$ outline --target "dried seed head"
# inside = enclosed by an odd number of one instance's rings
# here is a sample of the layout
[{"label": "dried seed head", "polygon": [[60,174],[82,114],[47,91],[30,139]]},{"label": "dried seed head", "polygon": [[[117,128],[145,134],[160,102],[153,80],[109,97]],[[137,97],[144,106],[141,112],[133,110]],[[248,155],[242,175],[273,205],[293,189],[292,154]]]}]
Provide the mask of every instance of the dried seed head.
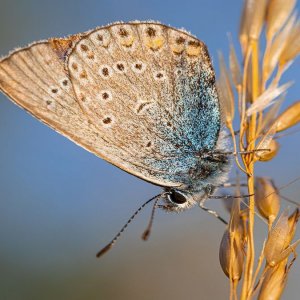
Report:
[{"label": "dried seed head", "polygon": [[223,55],[219,52],[220,75],[220,77],[217,84],[218,88],[219,96],[221,104],[221,107],[225,123],[226,123],[228,127],[231,124],[234,117],[234,98],[231,81],[225,63]]},{"label": "dried seed head", "polygon": [[222,269],[226,276],[228,277],[233,281],[239,281],[242,275],[243,269],[244,254],[242,246],[242,241],[239,234],[235,235],[227,229],[224,233],[221,242],[219,252],[219,258]]},{"label": "dried seed head", "polygon": [[[265,111],[262,122],[258,124],[257,134],[258,136],[263,134],[268,131],[269,128],[274,124],[279,112],[280,108],[285,97],[282,96],[279,100],[274,103],[266,113]],[[277,129],[277,124],[276,126],[276,131]]]},{"label": "dried seed head", "polygon": [[[288,256],[292,253],[290,252],[295,252],[297,246],[300,242],[300,240],[291,245],[290,244],[293,238],[296,229],[296,225],[300,216],[300,212],[298,208],[287,218],[287,211],[285,211],[278,221],[276,225],[270,234],[271,237],[276,239],[276,232],[275,228],[278,226],[278,230],[277,235],[281,234],[281,238],[286,232],[288,227],[288,233],[286,236],[285,242],[281,242],[285,239],[279,238],[280,243],[282,243],[282,247],[283,251],[281,253],[277,253],[277,263],[275,259],[271,265],[269,260],[271,257],[266,258],[269,266],[276,266],[269,269],[263,281],[260,291],[259,295],[258,300],[262,300],[277,299],[279,300],[285,287],[287,280],[288,273],[292,264],[292,262],[288,265]],[[265,246],[265,254],[270,251]],[[275,254],[274,250],[273,254]]]},{"label": "dried seed head", "polygon": [[296,19],[296,14],[294,14],[294,15],[290,17],[288,21],[283,28],[276,36],[266,52],[263,61],[263,78],[265,82],[267,81],[275,69],[279,62],[279,60],[280,56],[284,49],[288,40],[290,34],[292,30],[295,25]]},{"label": "dried seed head", "polygon": [[247,110],[247,116],[250,116],[255,113],[262,111],[274,103],[277,98],[283,94],[291,87],[292,83],[293,82],[288,82],[278,87],[276,86],[272,86],[272,85],[261,94],[255,101]]},{"label": "dried seed head", "polygon": [[292,29],[290,33],[284,48],[280,56],[279,61],[279,65],[281,69],[285,69],[283,67],[287,65],[298,56],[300,52],[300,23],[298,22]]},{"label": "dried seed head", "polygon": [[266,0],[245,0],[244,5],[243,12],[240,25],[240,31],[239,35],[242,48],[244,55],[248,47],[250,39],[256,40],[259,38],[261,31],[263,27],[265,18],[267,5],[268,1]]},{"label": "dried seed head", "polygon": [[238,61],[235,49],[233,45],[232,41],[230,41],[230,47],[229,62],[230,70],[232,79],[236,89],[240,89],[242,85],[242,75],[240,65]]},{"label": "dried seed head", "polygon": [[[224,198],[222,201],[226,210],[230,213],[231,213],[236,199],[232,198]],[[246,205],[248,199],[247,197],[243,198],[242,199],[242,195],[241,198],[242,202],[240,204],[241,209],[240,213],[243,211],[241,210],[246,210],[248,209],[247,204]]]},{"label": "dried seed head", "polygon": [[244,232],[243,228],[244,226],[243,221],[240,216],[240,199],[235,198],[232,203],[230,221],[228,227],[224,233],[220,246],[219,253],[219,258],[221,266],[225,274],[233,281],[239,281],[242,275],[243,270],[244,252],[243,246],[244,244]]},{"label": "dried seed head", "polygon": [[300,122],[300,101],[297,101],[285,110],[277,119],[277,132],[283,131],[293,126],[294,126]]},{"label": "dried seed head", "polygon": [[268,1],[266,0],[248,0],[249,3],[251,3],[251,8],[253,9],[249,9],[250,22],[249,27],[249,37],[252,39],[258,39],[260,35],[261,31],[263,27],[265,18],[267,5]]},{"label": "dried seed head", "polygon": [[249,14],[250,6],[248,2],[248,1],[245,0],[244,3],[243,10],[240,21],[239,38],[243,54],[244,58],[245,56],[247,51],[249,39],[248,35],[249,19]]},{"label": "dried seed head", "polygon": [[269,269],[263,281],[258,298],[258,300],[279,300],[285,287],[287,280],[287,274],[286,270],[285,265],[286,264],[282,263],[275,267],[276,268]]},{"label": "dried seed head", "polygon": [[268,40],[272,40],[274,36],[282,27],[286,22],[288,18],[292,12],[295,6],[296,2],[296,0],[270,0],[268,5],[266,19],[266,32],[267,38]]},{"label": "dried seed head", "polygon": [[296,252],[296,247],[300,244],[300,239],[291,245],[290,244],[290,240],[291,234],[290,227],[288,219],[288,212],[286,209],[279,218],[275,226],[270,230],[268,238],[265,247],[264,252],[267,263],[270,267],[274,267],[279,263],[287,259],[290,254]]},{"label": "dried seed head", "polygon": [[300,211],[299,208],[296,208],[294,212],[289,216],[288,220],[289,228],[290,228],[289,235],[289,244],[293,239],[295,234],[297,223],[299,219],[300,215]]},{"label": "dried seed head", "polygon": [[277,189],[272,181],[272,180],[266,178],[258,177],[257,177],[255,181],[255,200],[256,206],[258,209],[261,215],[268,220],[271,225],[276,218],[280,209],[280,200]]},{"label": "dried seed head", "polygon": [[253,10],[250,12],[252,13],[251,18],[251,22],[249,28],[249,37],[252,39],[258,39],[260,35],[261,31],[263,27],[266,13],[267,3],[268,5],[268,0],[249,0],[247,1],[252,2],[253,7],[252,5]]},{"label": "dried seed head", "polygon": [[268,147],[270,151],[265,151],[261,153],[258,152],[257,155],[259,157],[259,161],[268,161],[274,158],[277,154],[279,150],[280,146],[278,142],[275,140],[273,138],[270,142]]},{"label": "dried seed head", "polygon": [[267,150],[262,152],[260,151],[255,155],[258,160],[259,156],[267,155],[271,146],[270,145],[276,133],[277,127],[277,122],[276,119],[273,123],[264,134],[260,139],[256,148],[257,150],[262,149],[260,150],[267,149]]},{"label": "dried seed head", "polygon": [[230,213],[232,209],[233,204],[233,200],[235,199],[232,198],[223,198],[222,201],[226,210]]},{"label": "dried seed head", "polygon": [[285,210],[279,218],[276,224],[271,230],[268,237],[265,247],[264,251],[267,263],[271,266],[275,266],[279,261],[280,263],[279,258],[281,254],[284,250],[286,245],[288,233],[289,233],[288,216],[288,212],[286,211]]}]

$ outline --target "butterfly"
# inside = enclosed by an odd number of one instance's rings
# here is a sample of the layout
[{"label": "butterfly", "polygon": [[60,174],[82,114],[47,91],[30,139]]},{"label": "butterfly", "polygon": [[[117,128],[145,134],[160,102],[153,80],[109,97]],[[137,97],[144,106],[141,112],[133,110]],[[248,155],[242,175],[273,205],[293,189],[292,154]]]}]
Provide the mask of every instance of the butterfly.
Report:
[{"label": "butterfly", "polygon": [[230,160],[226,152],[228,146],[221,128],[221,115],[213,68],[206,45],[188,32],[154,22],[130,22],[113,24],[64,38],[54,38],[34,43],[25,48],[16,50],[0,60],[0,89],[16,104],[53,129],[82,147],[123,170],[144,180],[163,188],[163,192],[150,200],[163,199],[164,203],[161,207],[168,211],[182,211],[196,204],[203,206],[204,201],[213,194],[217,186],[225,181],[230,168]]}]

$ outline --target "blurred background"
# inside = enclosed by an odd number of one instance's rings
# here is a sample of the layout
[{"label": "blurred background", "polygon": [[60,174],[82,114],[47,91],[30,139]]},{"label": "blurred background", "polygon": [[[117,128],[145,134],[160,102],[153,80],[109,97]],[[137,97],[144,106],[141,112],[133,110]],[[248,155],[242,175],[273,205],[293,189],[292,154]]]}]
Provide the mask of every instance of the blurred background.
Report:
[{"label": "blurred background", "polygon": [[[71,299],[146,299],[228,299],[228,280],[220,269],[218,258],[219,245],[224,229],[223,224],[198,208],[179,214],[157,213],[151,238],[146,243],[139,239],[150,217],[150,207],[143,210],[112,250],[99,260],[95,256],[96,252],[110,240],[139,205],[158,192],[158,188],[131,176],[87,152],[40,123],[13,104],[1,93],[0,98],[0,294],[0,300]],[[228,55],[227,33],[231,32],[236,46],[239,20],[243,0],[146,1],[88,0],[82,1],[0,0],[0,55],[4,55],[17,46],[24,46],[33,41],[55,36],[64,36],[116,21],[145,20],[157,20],[176,27],[183,27],[195,34],[208,45],[217,72],[217,51],[221,50]],[[257,169],[257,174],[274,178],[279,187],[300,175],[299,160],[300,133],[281,139],[281,153],[270,163],[261,163]],[[299,294],[300,262],[295,261],[283,299],[297,299]],[[300,97],[300,67],[298,59],[283,79],[297,81],[288,93],[288,104]],[[282,192],[287,196],[299,202],[300,181]],[[256,236],[259,243],[266,235],[266,226],[258,219]],[[228,217],[218,200],[212,200],[209,205]]]}]

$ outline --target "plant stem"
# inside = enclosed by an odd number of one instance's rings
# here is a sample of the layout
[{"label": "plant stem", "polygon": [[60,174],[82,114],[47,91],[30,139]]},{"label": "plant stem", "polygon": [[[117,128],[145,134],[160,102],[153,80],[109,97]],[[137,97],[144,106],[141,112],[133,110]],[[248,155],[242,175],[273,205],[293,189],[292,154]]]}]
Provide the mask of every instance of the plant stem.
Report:
[{"label": "plant stem", "polygon": [[[248,174],[248,191],[250,196],[249,199],[249,208],[248,231],[248,243],[245,270],[245,272],[241,296],[242,300],[251,299],[251,291],[250,291],[252,284],[255,253],[254,240],[255,203],[254,192],[254,154],[250,153],[248,156],[246,161],[248,168],[250,174]],[[259,49],[257,40],[251,40],[252,58],[252,103],[256,100],[259,94]],[[253,114],[249,120],[249,125],[247,133],[247,150],[252,152],[255,148],[256,131],[257,115]]]}]

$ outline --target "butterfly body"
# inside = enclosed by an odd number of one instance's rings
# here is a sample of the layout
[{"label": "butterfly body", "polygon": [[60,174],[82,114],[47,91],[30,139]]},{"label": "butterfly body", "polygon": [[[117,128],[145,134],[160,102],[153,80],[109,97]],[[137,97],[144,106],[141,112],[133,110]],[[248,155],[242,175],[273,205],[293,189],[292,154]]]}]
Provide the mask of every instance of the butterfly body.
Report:
[{"label": "butterfly body", "polygon": [[53,39],[33,44],[27,48],[19,49],[0,61],[0,89],[18,105],[52,128],[86,149],[131,174],[162,187],[171,195],[174,191],[190,200],[180,206],[168,199],[171,210],[184,209],[199,201],[213,192],[216,186],[223,182],[229,170],[229,161],[227,156],[222,154],[227,147],[224,143],[225,138],[221,133],[221,120],[219,102],[215,82],[215,76],[206,46],[199,40],[185,31],[179,30],[155,22],[134,22],[130,23],[118,23],[61,39]]}]

